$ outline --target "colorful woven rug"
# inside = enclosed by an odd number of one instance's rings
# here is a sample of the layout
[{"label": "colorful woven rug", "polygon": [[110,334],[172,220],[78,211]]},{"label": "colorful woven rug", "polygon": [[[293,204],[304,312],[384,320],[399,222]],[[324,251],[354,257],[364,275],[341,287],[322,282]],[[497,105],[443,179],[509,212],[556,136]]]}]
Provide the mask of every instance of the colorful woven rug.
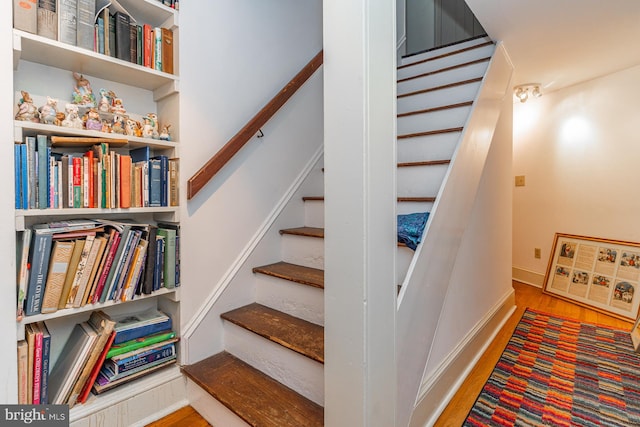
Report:
[{"label": "colorful woven rug", "polygon": [[495,368],[476,401],[463,426],[640,426],[640,355],[634,352],[628,331],[557,317],[528,309],[524,314]]}]

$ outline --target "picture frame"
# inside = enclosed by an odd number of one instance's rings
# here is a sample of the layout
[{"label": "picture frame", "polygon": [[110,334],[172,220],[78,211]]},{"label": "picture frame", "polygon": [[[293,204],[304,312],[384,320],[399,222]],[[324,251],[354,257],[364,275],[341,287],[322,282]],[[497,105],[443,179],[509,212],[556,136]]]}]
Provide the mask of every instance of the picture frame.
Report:
[{"label": "picture frame", "polygon": [[[555,233],[554,240],[544,281],[543,292],[565,299],[624,320],[638,323],[638,315],[640,304],[640,243],[560,233]],[[640,345],[640,324],[635,324],[633,331],[638,333],[638,342]]]}]

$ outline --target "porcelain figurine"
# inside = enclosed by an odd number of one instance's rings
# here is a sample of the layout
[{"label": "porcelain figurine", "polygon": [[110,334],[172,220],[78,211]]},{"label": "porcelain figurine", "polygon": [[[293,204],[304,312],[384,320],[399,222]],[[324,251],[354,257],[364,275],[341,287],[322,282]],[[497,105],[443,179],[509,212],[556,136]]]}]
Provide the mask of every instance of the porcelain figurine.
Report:
[{"label": "porcelain figurine", "polygon": [[130,118],[127,118],[125,124],[125,134],[128,136],[136,136],[136,132],[135,131],[137,126],[136,125],[136,121]]},{"label": "porcelain figurine", "polygon": [[164,125],[161,130],[159,134],[159,138],[160,140],[169,141],[171,140],[170,132],[169,130],[171,126],[172,125]]},{"label": "porcelain figurine", "polygon": [[15,120],[25,121],[29,121],[39,123],[39,112],[37,108],[34,104],[32,99],[29,93],[25,91],[21,91],[22,96],[18,104],[18,112],[16,113]]},{"label": "porcelain figurine", "polygon": [[125,134],[125,117],[121,115],[117,114],[115,114],[113,118],[113,120],[111,128],[111,132],[119,134]]},{"label": "porcelain figurine", "polygon": [[111,112],[115,114],[122,115],[126,114],[126,110],[123,105],[122,99],[120,98],[114,98],[113,101],[112,105]]},{"label": "porcelain figurine", "polygon": [[63,127],[67,127],[81,129],[83,128],[83,124],[82,120],[79,115],[78,105],[69,103],[67,103],[65,107],[66,116],[64,120],[63,120],[61,124]]},{"label": "porcelain figurine", "polygon": [[98,111],[101,113],[109,113],[111,108],[111,99],[110,99],[108,91],[104,89],[100,89],[100,96],[101,94],[100,100],[98,106]]},{"label": "porcelain figurine", "polygon": [[54,120],[54,124],[57,126],[62,126],[62,122],[65,118],[66,117],[65,113],[66,112],[60,111],[56,113],[56,116]]},{"label": "porcelain figurine", "polygon": [[89,108],[96,107],[96,101],[91,86],[89,82],[83,75],[73,72],[73,76],[76,81],[76,86],[74,90],[73,97],[73,103],[79,106]]},{"label": "porcelain figurine", "polygon": [[102,127],[101,131],[105,133],[111,133],[111,124],[106,120],[102,120]]},{"label": "porcelain figurine", "polygon": [[144,119],[143,133],[143,137],[148,138],[158,139],[159,137],[158,129],[157,116],[155,113],[150,113],[142,119]]},{"label": "porcelain figurine", "polygon": [[57,100],[47,96],[47,103],[39,108],[40,120],[41,123],[50,124],[54,124],[56,119],[57,111]]},{"label": "porcelain figurine", "polygon": [[85,128],[88,130],[92,130],[101,131],[102,129],[102,123],[100,119],[98,111],[94,108],[90,108],[87,113],[86,116]]}]

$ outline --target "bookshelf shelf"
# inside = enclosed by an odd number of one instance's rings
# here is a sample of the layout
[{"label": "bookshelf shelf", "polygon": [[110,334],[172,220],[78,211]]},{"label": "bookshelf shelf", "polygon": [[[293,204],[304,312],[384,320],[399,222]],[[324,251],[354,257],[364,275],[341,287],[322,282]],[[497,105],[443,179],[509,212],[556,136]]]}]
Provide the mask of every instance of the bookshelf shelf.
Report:
[{"label": "bookshelf shelf", "polygon": [[14,141],[24,141],[24,136],[28,135],[43,134],[49,136],[67,136],[126,139],[130,142],[123,147],[132,148],[137,148],[143,146],[148,146],[153,149],[160,150],[166,149],[169,150],[177,148],[179,144],[175,141],[167,141],[116,134],[90,130],[72,128],[47,124],[15,120],[14,123]]},{"label": "bookshelf shelf", "polygon": [[178,87],[175,83],[179,78],[175,75],[166,73],[74,46],[22,31],[13,29],[14,70],[18,70],[19,60],[33,62],[65,70],[72,71],[149,90],[161,92],[165,96],[176,91]]},{"label": "bookshelf shelf", "polygon": [[59,318],[111,307],[117,305],[126,304],[135,301],[140,301],[145,299],[156,298],[162,296],[173,296],[172,301],[179,301],[179,288],[167,289],[168,288],[163,288],[148,295],[141,295],[129,301],[107,301],[103,303],[89,304],[82,307],[76,308],[61,309],[53,313],[45,314],[39,314],[30,316],[26,316],[21,320],[16,323],[18,339],[24,339],[24,327],[27,324]]}]

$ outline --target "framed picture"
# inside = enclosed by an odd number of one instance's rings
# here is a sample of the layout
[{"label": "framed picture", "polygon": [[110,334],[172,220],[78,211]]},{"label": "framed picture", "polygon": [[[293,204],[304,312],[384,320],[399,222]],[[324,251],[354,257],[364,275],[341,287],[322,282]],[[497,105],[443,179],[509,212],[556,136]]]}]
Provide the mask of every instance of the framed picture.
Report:
[{"label": "framed picture", "polygon": [[[640,304],[640,243],[629,242],[566,234],[556,233],[550,258],[545,276],[543,292],[557,296],[625,320],[636,321]],[[640,339],[640,328],[637,333]]]}]

